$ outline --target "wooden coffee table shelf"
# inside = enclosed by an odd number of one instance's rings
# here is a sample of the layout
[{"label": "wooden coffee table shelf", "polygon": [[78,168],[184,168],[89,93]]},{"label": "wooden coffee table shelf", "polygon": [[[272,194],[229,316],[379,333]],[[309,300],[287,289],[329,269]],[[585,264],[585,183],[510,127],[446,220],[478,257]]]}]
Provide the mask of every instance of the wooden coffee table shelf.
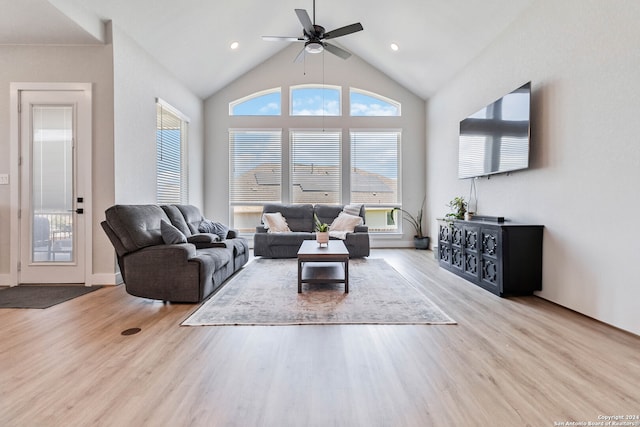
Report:
[{"label": "wooden coffee table shelf", "polygon": [[302,293],[302,283],[345,283],[345,293],[349,293],[349,278],[348,269],[349,253],[344,243],[340,240],[330,240],[327,246],[320,247],[315,240],[308,240],[303,242],[297,254],[298,264],[298,293]]}]

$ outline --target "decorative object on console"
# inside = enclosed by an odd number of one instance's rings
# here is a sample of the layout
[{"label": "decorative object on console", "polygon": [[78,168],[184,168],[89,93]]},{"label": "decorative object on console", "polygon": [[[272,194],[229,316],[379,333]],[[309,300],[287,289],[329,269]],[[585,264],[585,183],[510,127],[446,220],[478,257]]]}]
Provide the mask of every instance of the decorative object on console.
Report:
[{"label": "decorative object on console", "polygon": [[467,203],[463,197],[456,197],[450,201],[448,205],[452,212],[446,214],[445,218],[449,220],[463,220],[467,211]]},{"label": "decorative object on console", "polygon": [[407,221],[411,224],[414,229],[415,233],[414,238],[414,244],[416,249],[428,249],[430,237],[424,235],[422,226],[423,220],[423,216],[426,200],[426,195],[416,216],[413,216],[412,214],[401,208],[393,208],[391,212],[391,219],[395,218],[394,217],[395,211],[399,211],[404,214],[403,219]]}]

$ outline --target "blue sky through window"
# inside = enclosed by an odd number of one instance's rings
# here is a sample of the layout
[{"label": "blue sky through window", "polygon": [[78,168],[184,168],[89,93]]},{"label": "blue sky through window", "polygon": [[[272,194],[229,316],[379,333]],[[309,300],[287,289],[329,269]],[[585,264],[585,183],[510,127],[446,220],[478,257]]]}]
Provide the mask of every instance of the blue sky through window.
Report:
[{"label": "blue sky through window", "polygon": [[[319,87],[291,87],[291,116],[341,116],[341,92],[339,87]],[[282,104],[280,88],[272,92],[261,94],[257,93],[231,103],[230,114],[236,116],[279,116],[282,112]],[[400,104],[392,100],[356,89],[350,89],[350,116],[400,116]]]},{"label": "blue sky through window", "polygon": [[232,115],[237,116],[279,116],[281,113],[281,95],[279,91],[251,98],[232,106]]},{"label": "blue sky through window", "polygon": [[291,116],[341,116],[340,94],[340,90],[333,88],[292,88],[291,93]]},{"label": "blue sky through window", "polygon": [[350,112],[351,116],[400,116],[399,106],[379,98],[356,91],[352,90],[350,94]]}]

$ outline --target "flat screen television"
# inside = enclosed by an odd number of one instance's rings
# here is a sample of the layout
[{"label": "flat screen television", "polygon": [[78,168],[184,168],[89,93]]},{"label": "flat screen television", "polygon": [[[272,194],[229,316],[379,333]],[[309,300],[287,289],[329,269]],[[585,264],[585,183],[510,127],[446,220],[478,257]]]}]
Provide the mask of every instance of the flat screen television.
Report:
[{"label": "flat screen television", "polygon": [[459,140],[458,179],[471,178],[503,173],[529,168],[531,83],[529,82],[476,112],[460,122]]}]

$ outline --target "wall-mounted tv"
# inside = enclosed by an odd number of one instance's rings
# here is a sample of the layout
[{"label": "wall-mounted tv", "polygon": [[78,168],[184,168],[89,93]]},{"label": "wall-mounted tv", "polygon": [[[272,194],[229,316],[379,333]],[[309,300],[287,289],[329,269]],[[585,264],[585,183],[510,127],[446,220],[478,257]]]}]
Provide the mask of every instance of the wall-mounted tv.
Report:
[{"label": "wall-mounted tv", "polygon": [[531,83],[529,82],[518,88],[475,113],[460,122],[458,175],[460,179],[477,177],[509,172],[529,168],[530,125]]}]

